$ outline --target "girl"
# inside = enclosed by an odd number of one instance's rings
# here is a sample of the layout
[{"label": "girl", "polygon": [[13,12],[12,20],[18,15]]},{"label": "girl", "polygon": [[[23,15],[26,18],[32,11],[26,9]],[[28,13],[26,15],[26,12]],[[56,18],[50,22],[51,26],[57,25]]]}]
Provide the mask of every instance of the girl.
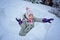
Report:
[{"label": "girl", "polygon": [[34,17],[34,16],[31,11],[31,9],[30,11],[28,7],[25,9],[28,11],[30,12],[28,12],[23,15],[23,19],[21,20],[22,19],[18,19],[16,18],[17,21],[21,27],[21,29],[19,33],[20,36],[25,36],[34,26],[34,22],[37,22],[48,23],[46,22],[51,23],[52,20],[55,20],[52,18],[49,19],[45,18],[38,18]]}]

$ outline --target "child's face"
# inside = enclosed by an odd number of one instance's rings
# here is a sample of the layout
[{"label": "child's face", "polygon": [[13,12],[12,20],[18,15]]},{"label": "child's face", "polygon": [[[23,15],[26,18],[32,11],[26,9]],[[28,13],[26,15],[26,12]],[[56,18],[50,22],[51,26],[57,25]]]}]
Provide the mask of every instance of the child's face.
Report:
[{"label": "child's face", "polygon": [[33,19],[33,15],[31,13],[29,16],[28,14],[28,19]]}]

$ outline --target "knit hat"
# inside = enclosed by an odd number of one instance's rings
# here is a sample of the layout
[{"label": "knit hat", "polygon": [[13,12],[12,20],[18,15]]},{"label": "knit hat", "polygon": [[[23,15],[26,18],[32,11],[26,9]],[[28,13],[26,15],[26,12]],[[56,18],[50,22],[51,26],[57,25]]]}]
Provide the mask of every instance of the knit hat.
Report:
[{"label": "knit hat", "polygon": [[26,7],[26,17],[30,16],[28,15],[33,15],[32,12],[29,7]]},{"label": "knit hat", "polygon": [[31,9],[28,7],[26,7],[26,12],[27,14],[32,13]]}]

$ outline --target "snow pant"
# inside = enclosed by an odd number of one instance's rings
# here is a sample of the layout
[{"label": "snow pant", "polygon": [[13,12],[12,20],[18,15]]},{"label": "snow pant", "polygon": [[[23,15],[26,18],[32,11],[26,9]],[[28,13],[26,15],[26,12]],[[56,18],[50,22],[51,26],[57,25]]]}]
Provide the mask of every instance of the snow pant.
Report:
[{"label": "snow pant", "polygon": [[25,36],[34,26],[33,25],[29,25],[27,22],[23,22],[20,26],[21,26],[21,29],[19,33],[20,36]]}]

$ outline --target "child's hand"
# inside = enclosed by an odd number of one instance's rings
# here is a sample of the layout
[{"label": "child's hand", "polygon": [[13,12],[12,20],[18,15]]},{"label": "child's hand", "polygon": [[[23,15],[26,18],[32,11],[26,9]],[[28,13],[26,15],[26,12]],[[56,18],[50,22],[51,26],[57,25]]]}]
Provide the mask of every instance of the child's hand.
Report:
[{"label": "child's hand", "polygon": [[54,20],[55,19],[51,18],[47,20],[49,21],[47,22],[52,23],[50,22]]},{"label": "child's hand", "polygon": [[43,20],[42,21],[46,23],[47,22],[51,23],[51,21],[55,20],[53,18],[47,19],[48,18],[43,18]]},{"label": "child's hand", "polygon": [[22,24],[22,20],[21,19],[17,19],[16,17],[16,19],[20,26]]}]

